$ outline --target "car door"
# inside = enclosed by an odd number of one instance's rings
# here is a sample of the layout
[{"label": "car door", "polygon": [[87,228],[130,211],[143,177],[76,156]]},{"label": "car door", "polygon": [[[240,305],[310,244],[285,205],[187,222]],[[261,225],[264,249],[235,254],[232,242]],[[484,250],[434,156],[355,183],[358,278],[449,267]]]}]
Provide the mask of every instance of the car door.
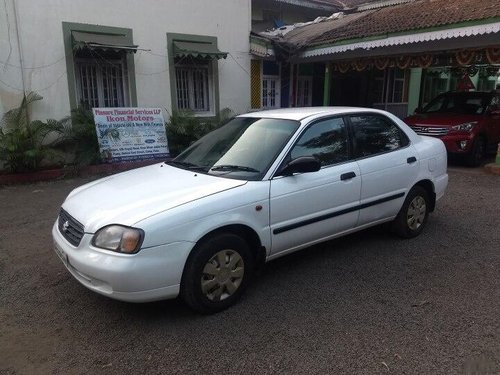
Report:
[{"label": "car door", "polygon": [[361,176],[361,187],[359,220],[357,225],[361,226],[388,219],[396,215],[401,207],[408,191],[418,172],[419,161],[415,150],[405,133],[398,127],[396,123],[386,116],[378,113],[363,113],[348,116],[353,138],[355,153]]},{"label": "car door", "polygon": [[346,124],[341,117],[336,117],[319,120],[309,125],[302,133],[290,151],[284,163],[302,156],[313,156],[320,160],[322,166],[319,171],[285,176],[277,175],[271,180],[270,193],[270,222],[272,241],[272,255],[302,247],[354,227],[358,218],[358,208],[361,186],[358,164],[352,159]]}]

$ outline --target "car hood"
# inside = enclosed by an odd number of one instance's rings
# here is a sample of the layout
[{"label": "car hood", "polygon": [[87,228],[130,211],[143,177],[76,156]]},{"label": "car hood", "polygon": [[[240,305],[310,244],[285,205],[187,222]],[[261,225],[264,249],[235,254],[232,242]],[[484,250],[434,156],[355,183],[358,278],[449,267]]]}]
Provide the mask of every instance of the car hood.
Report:
[{"label": "car hood", "polygon": [[442,127],[445,126],[452,126],[474,121],[478,121],[483,117],[479,115],[468,115],[452,113],[432,113],[426,114],[422,114],[418,114],[405,118],[405,122],[409,125],[415,125],[438,126]]},{"label": "car hood", "polygon": [[122,173],[92,182],[76,189],[67,197],[62,207],[77,220],[84,225],[85,232],[93,233],[105,225],[114,224],[120,224],[132,226],[139,221],[166,210],[233,188],[244,185],[246,181],[225,178],[196,173],[162,164],[157,164]]}]

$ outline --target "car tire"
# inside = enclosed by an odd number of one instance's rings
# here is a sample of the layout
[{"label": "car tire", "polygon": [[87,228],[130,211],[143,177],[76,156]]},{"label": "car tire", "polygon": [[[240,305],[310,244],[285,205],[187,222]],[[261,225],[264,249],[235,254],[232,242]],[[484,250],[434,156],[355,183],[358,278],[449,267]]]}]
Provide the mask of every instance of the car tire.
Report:
[{"label": "car tire", "polygon": [[469,154],[466,155],[466,164],[471,167],[476,167],[480,165],[485,155],[486,151],[486,142],[484,137],[479,136],[474,139],[472,148]]},{"label": "car tire", "polygon": [[414,186],[408,193],[403,205],[393,223],[392,228],[397,235],[403,238],[412,238],[418,236],[422,231],[428,219],[430,204],[428,192],[421,186]]},{"label": "car tire", "polygon": [[254,257],[246,241],[233,233],[220,233],[205,239],[195,247],[189,257],[185,267],[181,283],[181,296],[188,306],[199,313],[208,314],[219,312],[231,306],[241,297],[251,278],[254,266]]}]

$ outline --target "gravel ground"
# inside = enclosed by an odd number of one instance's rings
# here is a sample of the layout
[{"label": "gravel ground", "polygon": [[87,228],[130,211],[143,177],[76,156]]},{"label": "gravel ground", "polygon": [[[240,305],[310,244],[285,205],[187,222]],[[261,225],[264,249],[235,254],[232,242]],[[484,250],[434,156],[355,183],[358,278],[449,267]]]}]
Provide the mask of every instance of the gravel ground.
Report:
[{"label": "gravel ground", "polygon": [[500,177],[486,175],[479,170],[451,168],[448,192],[430,218],[423,235],[410,241],[393,238],[382,228],[376,228],[320,245],[269,263],[237,306],[213,316],[197,316],[178,300],[144,304],[129,304],[111,300],[89,291],[72,278],[52,250],[50,230],[61,203],[70,190],[87,181],[82,179],[0,188],[0,373],[139,373],[310,374],[500,374]]}]

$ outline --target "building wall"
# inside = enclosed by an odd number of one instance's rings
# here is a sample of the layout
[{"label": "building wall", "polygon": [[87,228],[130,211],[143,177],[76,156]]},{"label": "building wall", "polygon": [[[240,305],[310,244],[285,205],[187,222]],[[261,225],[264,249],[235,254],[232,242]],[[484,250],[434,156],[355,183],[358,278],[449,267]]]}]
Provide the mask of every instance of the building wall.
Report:
[{"label": "building wall", "polygon": [[164,108],[166,119],[171,109],[170,81],[167,54],[167,32],[215,36],[220,50],[229,53],[227,58],[218,61],[220,109],[227,107],[238,113],[244,112],[250,108],[250,75],[249,37],[251,18],[251,0],[219,0],[215,2],[203,0],[144,0],[140,1],[124,0],[47,0],[39,4],[29,0],[5,0],[6,11],[0,11],[0,115],[19,104],[23,91],[37,91],[45,98],[33,105],[33,119],[60,118],[69,115],[70,111],[62,22],[84,23],[132,29],[134,44],[151,51],[138,51],[134,56],[138,106]]}]

